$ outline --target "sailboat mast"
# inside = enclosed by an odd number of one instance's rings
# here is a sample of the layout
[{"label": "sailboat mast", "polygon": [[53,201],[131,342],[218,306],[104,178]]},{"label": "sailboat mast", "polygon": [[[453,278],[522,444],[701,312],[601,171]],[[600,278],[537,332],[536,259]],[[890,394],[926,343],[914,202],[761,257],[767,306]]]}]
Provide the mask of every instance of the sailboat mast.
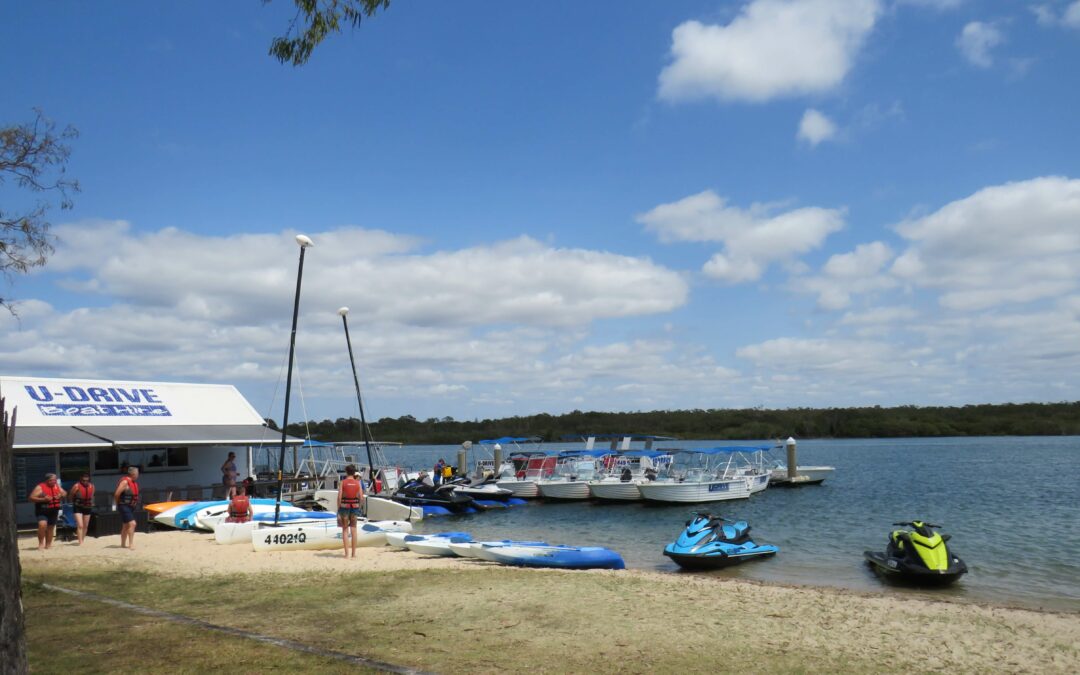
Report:
[{"label": "sailboat mast", "polygon": [[374,485],[374,480],[375,464],[373,458],[365,416],[361,393],[351,342],[347,321],[347,315],[350,310],[346,307],[342,307],[337,311],[342,318],[355,387],[356,391],[362,426],[362,432],[369,462],[370,474],[370,478]]},{"label": "sailboat mast", "polygon": [[306,248],[313,246],[312,240],[304,235],[297,235],[296,240],[300,247],[300,252],[291,330],[284,409],[282,427],[282,437],[279,455],[278,475],[279,479],[275,506],[274,525],[278,525],[284,480],[284,460],[287,442],[287,430],[291,390],[291,381],[294,361],[295,343],[304,259]]}]

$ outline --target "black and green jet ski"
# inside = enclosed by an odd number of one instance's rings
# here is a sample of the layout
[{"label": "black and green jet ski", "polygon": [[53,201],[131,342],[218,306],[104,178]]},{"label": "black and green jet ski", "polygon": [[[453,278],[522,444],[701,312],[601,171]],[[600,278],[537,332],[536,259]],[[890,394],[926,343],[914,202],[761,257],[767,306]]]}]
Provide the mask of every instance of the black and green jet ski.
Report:
[{"label": "black and green jet ski", "polygon": [[882,578],[916,585],[941,586],[952,584],[968,571],[965,563],[948,549],[947,542],[951,535],[942,535],[932,529],[941,526],[920,521],[894,523],[893,526],[910,526],[911,530],[894,530],[890,535],[885,552],[865,551],[864,555],[866,560]]}]

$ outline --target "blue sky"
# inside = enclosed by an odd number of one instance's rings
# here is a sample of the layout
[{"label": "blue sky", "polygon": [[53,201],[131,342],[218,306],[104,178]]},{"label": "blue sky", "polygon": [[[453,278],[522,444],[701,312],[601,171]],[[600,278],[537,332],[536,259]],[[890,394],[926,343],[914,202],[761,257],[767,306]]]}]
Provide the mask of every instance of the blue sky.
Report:
[{"label": "blue sky", "polygon": [[[982,2],[975,0],[754,0],[750,2],[396,3],[357,29],[328,39],[303,68],[281,65],[265,52],[292,17],[291,2],[9,3],[2,9],[3,123],[28,121],[34,107],[80,130],[68,171],[83,184],[73,211],[52,212],[59,248],[47,267],[3,290],[19,300],[20,319],[1,316],[0,372],[10,375],[233,383],[266,415],[279,418],[299,232],[310,236],[297,347],[304,416],[319,418],[356,414],[338,307],[347,306],[370,416],[485,417],[573,410],[940,404],[1080,400],[1080,141],[1075,63],[1080,62],[1080,1]],[[0,187],[6,205],[26,198]]]}]

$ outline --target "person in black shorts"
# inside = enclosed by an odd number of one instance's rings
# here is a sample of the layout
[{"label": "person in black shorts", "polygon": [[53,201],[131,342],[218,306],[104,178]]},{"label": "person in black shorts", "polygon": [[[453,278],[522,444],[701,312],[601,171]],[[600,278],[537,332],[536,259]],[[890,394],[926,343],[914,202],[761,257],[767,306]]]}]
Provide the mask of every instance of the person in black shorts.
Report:
[{"label": "person in black shorts", "polygon": [[78,482],[74,485],[69,493],[73,508],[77,534],[78,545],[82,544],[85,538],[88,527],[93,510],[93,504],[95,492],[95,487],[89,473],[84,473]]},{"label": "person in black shorts", "polygon": [[121,478],[114,493],[114,498],[123,523],[121,531],[121,548],[134,549],[133,542],[134,532],[136,527],[135,512],[140,503],[138,482],[139,469],[135,467],[129,467],[126,475]]},{"label": "person in black shorts", "polygon": [[38,550],[46,550],[51,548],[58,519],[66,493],[60,485],[55,473],[47,473],[45,477],[45,481],[37,485],[29,496],[29,500],[35,504],[35,513],[38,523],[37,530]]}]

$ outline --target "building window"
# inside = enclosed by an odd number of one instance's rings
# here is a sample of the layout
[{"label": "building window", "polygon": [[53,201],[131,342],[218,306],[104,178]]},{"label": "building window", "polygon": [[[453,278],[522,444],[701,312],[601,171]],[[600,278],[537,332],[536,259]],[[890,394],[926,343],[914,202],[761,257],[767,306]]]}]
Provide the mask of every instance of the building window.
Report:
[{"label": "building window", "polygon": [[163,447],[134,450],[97,450],[94,466],[95,471],[105,472],[116,471],[124,471],[131,466],[138,467],[141,471],[186,468],[190,467],[187,447]]},{"label": "building window", "polygon": [[94,466],[95,471],[114,471],[119,468],[118,451],[113,448],[108,450],[97,450]]}]

